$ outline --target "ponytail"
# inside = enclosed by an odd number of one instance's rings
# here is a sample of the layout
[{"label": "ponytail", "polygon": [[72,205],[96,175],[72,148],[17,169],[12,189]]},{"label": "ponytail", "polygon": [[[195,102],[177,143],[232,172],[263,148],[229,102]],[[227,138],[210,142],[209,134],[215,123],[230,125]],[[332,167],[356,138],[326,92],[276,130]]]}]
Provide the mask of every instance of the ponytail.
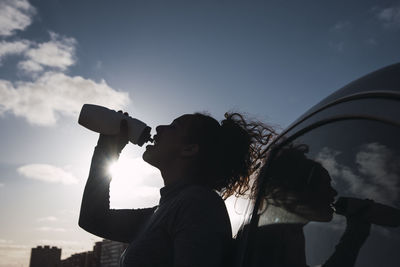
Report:
[{"label": "ponytail", "polygon": [[220,189],[223,199],[235,194],[236,196],[245,194],[250,185],[250,177],[258,172],[259,168],[265,157],[265,148],[276,133],[273,128],[257,121],[246,120],[243,115],[236,113],[225,113],[225,119],[221,122],[222,144],[222,148],[224,156],[221,160],[222,167],[221,167],[224,179],[224,185]]},{"label": "ponytail", "polygon": [[188,137],[191,142],[195,142],[199,144],[200,150],[198,160],[198,171],[203,177],[203,182],[220,192],[221,196],[225,199],[232,195],[244,195],[250,187],[250,176],[257,173],[261,164],[265,157],[264,151],[266,146],[276,134],[273,128],[257,121],[251,121],[244,118],[244,116],[238,113],[226,113],[225,118],[220,124],[213,118],[205,114],[195,113],[196,121],[192,126]]}]

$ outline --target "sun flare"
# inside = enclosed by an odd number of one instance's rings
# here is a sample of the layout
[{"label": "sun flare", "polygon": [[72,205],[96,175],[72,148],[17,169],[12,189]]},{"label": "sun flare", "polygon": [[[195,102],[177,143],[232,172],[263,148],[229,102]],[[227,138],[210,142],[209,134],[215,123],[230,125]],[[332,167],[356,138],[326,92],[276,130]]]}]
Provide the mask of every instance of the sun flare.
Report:
[{"label": "sun flare", "polygon": [[110,189],[110,204],[112,208],[132,208],[132,204],[138,204],[134,208],[140,208],[148,206],[153,206],[158,203],[159,195],[159,190],[163,185],[163,184],[159,170],[158,170],[147,163],[140,157],[133,158],[128,156],[122,155],[119,160],[110,164],[108,170],[112,178]]},{"label": "sun flare", "polygon": [[131,170],[130,171],[131,168],[129,162],[129,160],[125,158],[122,158],[110,164],[108,170],[111,176],[114,180],[123,178],[127,176]]}]

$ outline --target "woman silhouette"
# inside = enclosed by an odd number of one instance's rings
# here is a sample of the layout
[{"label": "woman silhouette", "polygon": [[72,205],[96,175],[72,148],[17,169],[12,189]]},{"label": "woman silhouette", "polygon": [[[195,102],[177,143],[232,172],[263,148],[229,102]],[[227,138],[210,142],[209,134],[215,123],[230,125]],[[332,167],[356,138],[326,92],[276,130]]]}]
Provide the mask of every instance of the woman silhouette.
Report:
[{"label": "woman silhouette", "polygon": [[[263,198],[263,204],[259,212],[258,222],[249,266],[288,267],[306,267],[305,242],[303,227],[310,221],[323,222],[328,222],[332,220],[334,212],[333,206],[337,192],[331,185],[331,178],[328,171],[319,163],[304,156],[308,151],[307,145],[291,145],[280,149],[277,155],[269,162],[269,166],[265,165],[260,172],[254,191],[262,190]],[[371,224],[363,217],[370,207],[368,200],[356,213],[346,216],[346,228],[334,252],[322,266],[327,267],[349,267],[354,266],[360,249],[368,237]],[[249,227],[245,226],[241,233],[248,231]]]},{"label": "woman silhouette", "polygon": [[225,114],[225,118],[220,124],[210,116],[196,113],[184,115],[176,119],[169,125],[157,126],[154,145],[147,146],[142,159],[160,170],[165,186],[160,190],[161,198],[158,206],[150,208],[127,210],[113,210],[109,208],[109,189],[110,179],[106,164],[112,159],[116,159],[127,142],[125,122],[121,123],[121,133],[116,136],[101,135],[93,156],[89,176],[83,196],[79,221],[79,225],[89,232],[105,238],[130,244],[121,257],[120,266],[222,266],[226,263],[231,241],[231,225],[223,199],[233,194],[241,194],[248,189],[249,176],[256,171],[263,156],[260,148],[267,144],[274,133],[272,129],[256,122],[247,122],[239,113]]}]

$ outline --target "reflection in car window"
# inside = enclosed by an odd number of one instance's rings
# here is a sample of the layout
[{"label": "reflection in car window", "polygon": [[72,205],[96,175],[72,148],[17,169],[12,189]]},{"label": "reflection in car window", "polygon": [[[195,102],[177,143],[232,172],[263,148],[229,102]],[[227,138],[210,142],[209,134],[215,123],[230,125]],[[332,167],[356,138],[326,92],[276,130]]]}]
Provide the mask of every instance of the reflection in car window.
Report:
[{"label": "reflection in car window", "polygon": [[[338,192],[339,196],[352,197],[360,199],[368,199],[399,209],[400,205],[400,144],[399,140],[400,128],[395,126],[374,121],[360,120],[343,121],[325,125],[302,136],[295,141],[308,144],[309,148],[308,156],[321,163],[323,167],[327,169],[332,179],[332,184]],[[398,250],[400,243],[400,227],[390,227],[372,224],[370,236],[361,250],[355,266],[397,266],[400,261]],[[345,217],[336,214],[330,224],[316,223],[310,223],[305,227],[307,260],[310,265],[316,265],[328,257],[340,237],[341,232],[345,229],[346,221]],[[384,213],[380,217],[384,220],[398,221],[398,214]],[[320,241],[326,239],[327,242]]]},{"label": "reflection in car window", "polygon": [[[280,150],[264,174],[268,179],[264,185],[265,204],[261,206],[257,232],[253,247],[253,266],[354,266],[397,266],[400,261],[398,250],[400,243],[400,209],[399,189],[400,183],[400,144],[399,140],[400,128],[375,121],[359,120],[347,120],[324,125],[305,134]],[[329,214],[328,206],[336,195],[338,215]]]}]

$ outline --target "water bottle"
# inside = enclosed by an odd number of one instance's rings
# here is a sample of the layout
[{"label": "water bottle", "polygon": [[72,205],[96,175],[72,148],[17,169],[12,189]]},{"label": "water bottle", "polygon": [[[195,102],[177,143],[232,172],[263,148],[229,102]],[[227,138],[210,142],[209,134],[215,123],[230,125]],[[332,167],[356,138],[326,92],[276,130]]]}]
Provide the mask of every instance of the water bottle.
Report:
[{"label": "water bottle", "polygon": [[373,224],[384,226],[392,227],[396,227],[400,226],[400,210],[396,208],[372,201],[349,197],[340,197],[334,205],[337,214],[340,214],[346,216],[352,216],[350,215],[360,216],[368,221]]},{"label": "water bottle", "polygon": [[117,135],[120,131],[120,124],[122,120],[126,120],[128,128],[128,140],[134,144],[141,146],[146,142],[152,141],[150,134],[151,128],[143,122],[139,120],[125,115],[119,112],[114,111],[102,106],[95,105],[91,104],[84,104],[81,110],[79,117],[78,123],[83,126],[91,130],[102,134],[109,135]]}]

